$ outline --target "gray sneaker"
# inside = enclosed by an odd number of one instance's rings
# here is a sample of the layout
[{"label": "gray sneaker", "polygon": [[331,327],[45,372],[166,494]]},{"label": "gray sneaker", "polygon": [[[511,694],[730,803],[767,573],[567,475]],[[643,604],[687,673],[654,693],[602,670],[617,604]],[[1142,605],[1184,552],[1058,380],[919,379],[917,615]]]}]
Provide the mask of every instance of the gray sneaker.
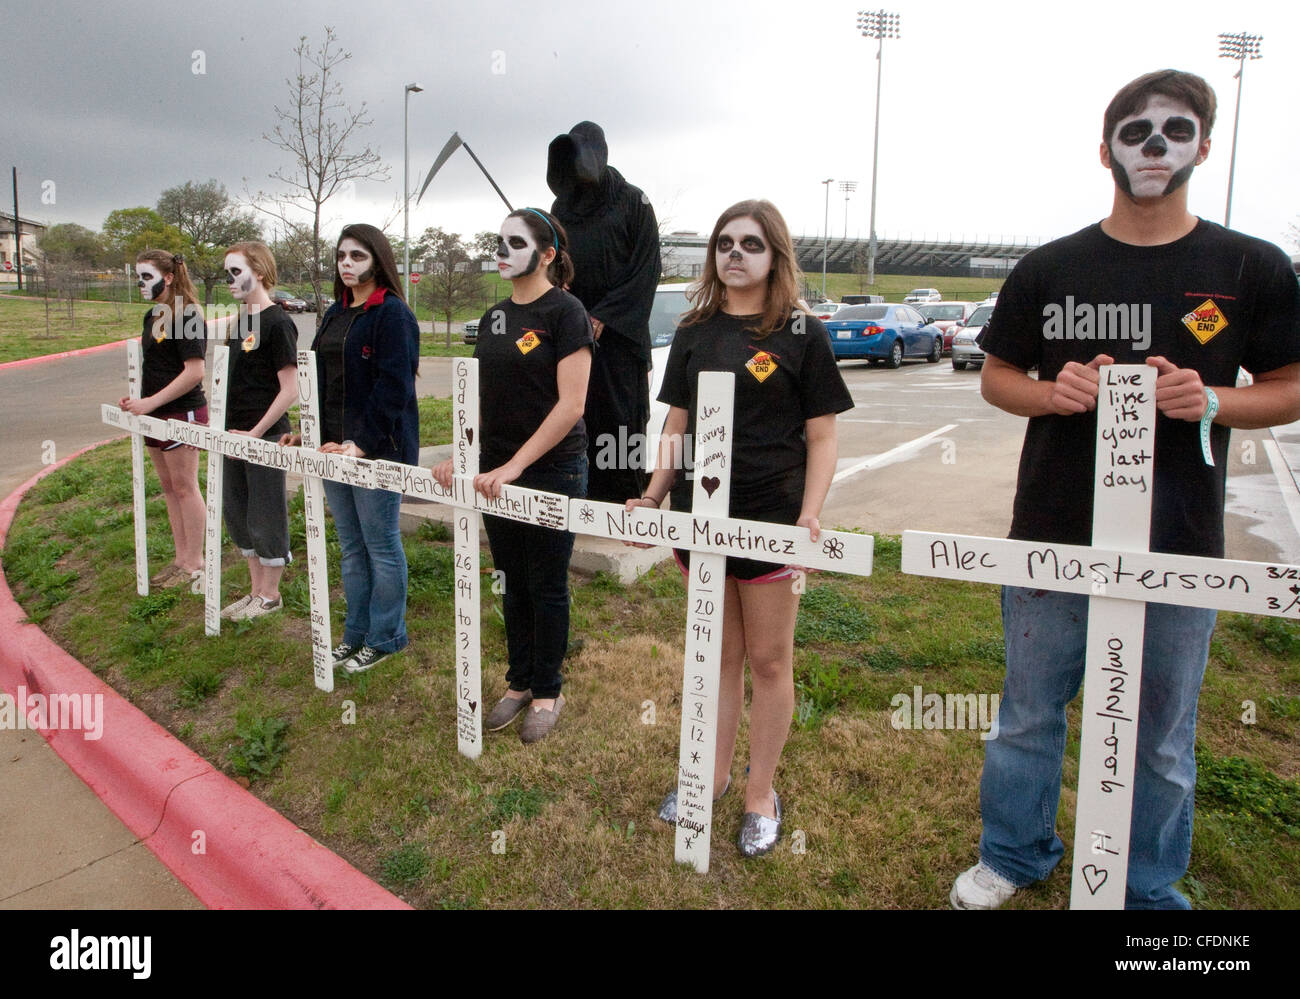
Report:
[{"label": "gray sneaker", "polygon": [[251,593],[233,602],[221,610],[220,615],[220,619],[234,620],[248,605],[254,598]]},{"label": "gray sneaker", "polygon": [[523,698],[502,697],[497,703],[484,721],[484,727],[489,731],[498,731],[510,725],[532,700],[531,692],[527,692]]},{"label": "gray sneaker", "polygon": [[244,609],[238,613],[235,620],[251,620],[280,610],[283,606],[282,598],[278,598],[272,603],[261,597],[251,598]]}]

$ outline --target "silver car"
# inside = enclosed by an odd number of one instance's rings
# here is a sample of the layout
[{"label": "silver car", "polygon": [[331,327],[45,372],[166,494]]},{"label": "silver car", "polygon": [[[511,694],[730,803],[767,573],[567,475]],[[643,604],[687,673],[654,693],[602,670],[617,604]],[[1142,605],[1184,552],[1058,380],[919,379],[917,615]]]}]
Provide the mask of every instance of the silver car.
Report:
[{"label": "silver car", "polygon": [[986,357],[975,342],[994,310],[993,305],[980,305],[971,315],[962,326],[957,327],[952,342],[952,367],[957,370],[963,370],[969,365],[981,366]]}]

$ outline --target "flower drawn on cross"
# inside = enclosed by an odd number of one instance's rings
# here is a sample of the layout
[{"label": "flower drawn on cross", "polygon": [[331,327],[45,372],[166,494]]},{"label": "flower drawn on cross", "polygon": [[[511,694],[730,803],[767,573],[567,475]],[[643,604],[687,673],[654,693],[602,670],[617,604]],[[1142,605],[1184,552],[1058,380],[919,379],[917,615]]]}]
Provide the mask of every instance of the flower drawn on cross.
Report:
[{"label": "flower drawn on cross", "polygon": [[585,524],[591,524],[594,520],[594,510],[588,505],[583,505],[580,509],[579,514],[580,520]]},{"label": "flower drawn on cross", "polygon": [[844,543],[840,540],[836,538],[828,538],[823,545],[823,551],[829,558],[836,559],[842,559],[844,556]]}]

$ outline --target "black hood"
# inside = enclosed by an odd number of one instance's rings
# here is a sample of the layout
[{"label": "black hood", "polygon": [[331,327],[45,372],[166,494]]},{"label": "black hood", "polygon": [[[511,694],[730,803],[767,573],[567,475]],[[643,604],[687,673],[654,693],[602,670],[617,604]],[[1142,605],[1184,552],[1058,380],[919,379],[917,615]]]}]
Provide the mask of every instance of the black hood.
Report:
[{"label": "black hood", "polygon": [[583,121],[574,126],[568,133],[557,136],[548,146],[547,182],[559,204],[570,206],[582,213],[602,205],[609,199],[611,178],[608,163],[608,149],[603,129],[593,122]]}]

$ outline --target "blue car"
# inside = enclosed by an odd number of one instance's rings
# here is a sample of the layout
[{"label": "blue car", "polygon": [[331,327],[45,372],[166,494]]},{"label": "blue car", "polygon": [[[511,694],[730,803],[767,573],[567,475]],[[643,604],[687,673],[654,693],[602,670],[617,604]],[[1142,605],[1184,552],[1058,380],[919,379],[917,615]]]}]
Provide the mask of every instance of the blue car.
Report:
[{"label": "blue car", "polygon": [[833,318],[824,323],[830,338],[836,360],[865,359],[874,364],[885,363],[888,368],[899,368],[904,358],[923,359],[930,363],[938,363],[943,353],[943,333],[931,320],[927,320],[913,307],[901,304],[876,304],[855,306],[840,310]]}]

